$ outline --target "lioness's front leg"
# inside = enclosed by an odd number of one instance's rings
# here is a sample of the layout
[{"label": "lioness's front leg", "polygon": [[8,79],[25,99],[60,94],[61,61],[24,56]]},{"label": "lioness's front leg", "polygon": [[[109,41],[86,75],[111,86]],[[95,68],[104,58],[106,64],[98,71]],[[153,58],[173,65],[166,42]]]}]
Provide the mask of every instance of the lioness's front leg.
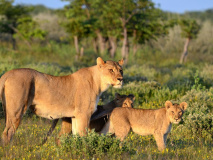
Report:
[{"label": "lioness's front leg", "polygon": [[76,118],[72,118],[72,132],[75,136],[75,134],[80,134],[78,135],[82,136],[86,135],[86,132],[88,128],[90,119],[90,116],[84,114],[80,114],[76,116],[74,117]]}]

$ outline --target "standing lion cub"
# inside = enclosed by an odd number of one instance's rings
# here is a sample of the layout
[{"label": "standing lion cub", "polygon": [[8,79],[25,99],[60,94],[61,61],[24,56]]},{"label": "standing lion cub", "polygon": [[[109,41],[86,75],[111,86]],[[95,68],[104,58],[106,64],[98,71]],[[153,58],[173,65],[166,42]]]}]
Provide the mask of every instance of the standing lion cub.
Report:
[{"label": "standing lion cub", "polygon": [[166,148],[166,141],[168,133],[171,131],[172,123],[177,124],[181,121],[182,116],[187,107],[187,103],[185,102],[180,103],[182,104],[173,104],[169,101],[166,101],[165,106],[165,108],[155,109],[144,109],[122,108],[115,108],[112,113],[110,117],[110,122],[108,126],[105,126],[101,132],[102,133],[106,134],[108,132],[113,134],[114,132],[118,139],[119,138],[120,138],[122,142],[127,135],[131,128],[133,132],[134,132],[140,135],[153,135],[156,141],[159,150],[162,150]]}]

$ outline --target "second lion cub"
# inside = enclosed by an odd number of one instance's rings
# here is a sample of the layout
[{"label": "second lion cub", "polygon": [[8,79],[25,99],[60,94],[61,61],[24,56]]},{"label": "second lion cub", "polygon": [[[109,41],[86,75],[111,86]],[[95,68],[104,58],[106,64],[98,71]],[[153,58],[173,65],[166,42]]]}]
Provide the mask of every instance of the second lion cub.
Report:
[{"label": "second lion cub", "polygon": [[183,102],[179,104],[173,104],[169,101],[166,101],[165,106],[164,108],[156,109],[144,109],[122,108],[115,108],[111,114],[110,119],[109,125],[107,125],[102,129],[101,133],[107,134],[106,133],[108,132],[113,134],[114,132],[116,137],[121,139],[122,142],[127,135],[130,130],[130,129],[134,132],[140,135],[153,135],[156,141],[159,150],[162,150],[166,148],[166,142],[168,133],[171,131],[172,123],[177,124],[181,121],[182,116],[187,107],[187,103]]}]

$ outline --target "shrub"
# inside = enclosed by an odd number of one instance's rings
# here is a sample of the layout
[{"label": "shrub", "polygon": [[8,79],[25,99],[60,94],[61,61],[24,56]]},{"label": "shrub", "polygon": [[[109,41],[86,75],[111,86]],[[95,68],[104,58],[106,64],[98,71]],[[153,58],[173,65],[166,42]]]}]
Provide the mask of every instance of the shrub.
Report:
[{"label": "shrub", "polygon": [[213,116],[212,112],[213,106],[213,94],[212,89],[208,90],[204,90],[204,91],[192,89],[192,90],[187,92],[186,95],[181,98],[181,101],[185,101],[188,103],[188,107],[186,112],[183,117],[183,120],[185,124],[182,126],[184,129],[189,130],[192,135],[196,137],[201,137],[209,139],[212,139],[213,137]]}]

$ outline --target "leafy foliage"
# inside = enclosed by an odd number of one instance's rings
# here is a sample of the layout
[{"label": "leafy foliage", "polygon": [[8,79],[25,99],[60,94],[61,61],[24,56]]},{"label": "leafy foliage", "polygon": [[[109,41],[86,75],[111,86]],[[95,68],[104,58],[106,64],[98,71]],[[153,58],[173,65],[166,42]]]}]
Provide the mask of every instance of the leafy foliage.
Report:
[{"label": "leafy foliage", "polygon": [[179,19],[179,24],[181,27],[182,33],[181,33],[183,37],[185,37],[191,39],[195,39],[197,37],[197,33],[198,34],[201,27],[201,25],[200,25],[195,21],[197,20],[189,19],[181,19],[180,21]]}]

